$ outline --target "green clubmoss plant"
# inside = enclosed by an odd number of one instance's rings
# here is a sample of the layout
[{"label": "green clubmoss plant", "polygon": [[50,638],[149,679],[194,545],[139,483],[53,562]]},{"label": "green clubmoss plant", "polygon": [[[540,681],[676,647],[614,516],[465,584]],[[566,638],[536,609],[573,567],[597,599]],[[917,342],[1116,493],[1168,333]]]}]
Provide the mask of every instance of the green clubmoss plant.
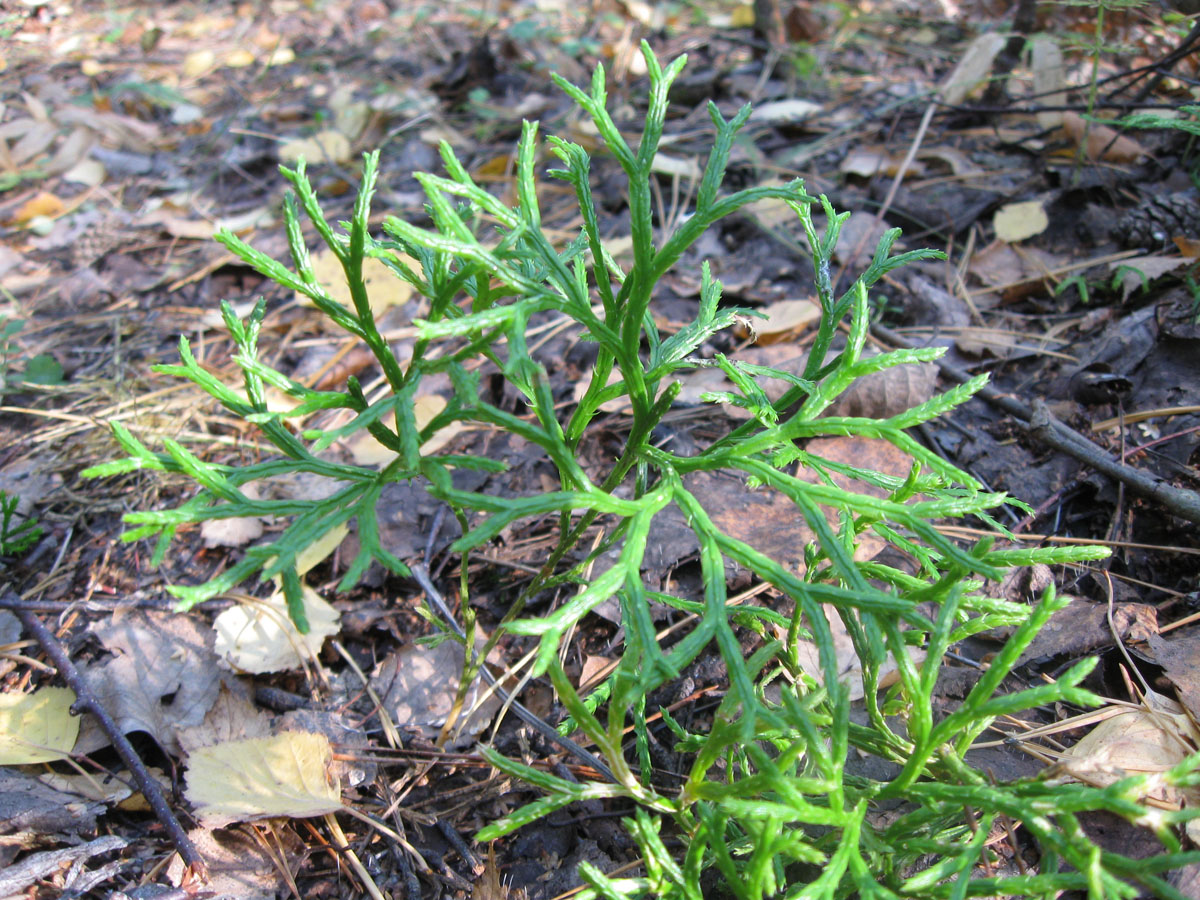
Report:
[{"label": "green clubmoss plant", "polygon": [[[592,746],[612,780],[573,783],[482,748],[494,766],[541,790],[544,796],[484,828],[478,839],[493,840],[573,802],[597,798],[631,800],[637,810],[626,822],[643,856],[641,871],[615,879],[584,863],[585,897],[698,899],[713,877],[735,898],[1050,896],[1080,890],[1092,897],[1177,896],[1162,876],[1186,860],[1176,826],[1190,814],[1149,809],[1141,804],[1146,778],[1133,778],[1103,789],[1039,778],[1002,785],[970,767],[964,754],[995,719],[1047,704],[1095,705],[1099,699],[1079,686],[1094,664],[1080,661],[1053,682],[1005,694],[1000,685],[1061,601],[1050,590],[1032,607],[991,597],[984,586],[1011,566],[1097,559],[1102,548],[999,549],[992,538],[961,547],[935,524],[968,516],[985,521],[1006,500],[914,440],[908,429],[955,409],[984,384],[983,376],[884,420],[823,414],[856,379],[885,368],[933,360],[942,349],[901,350],[867,357],[868,289],[889,271],[932,251],[891,252],[899,230],[886,233],[868,267],[844,294],[834,295],[828,265],[846,214],[805,193],[801,182],[722,193],[723,176],[735,136],[751,114],[748,105],[728,119],[710,104],[715,138],[690,217],[657,234],[650,185],[671,86],[685,59],[664,66],[643,46],[650,82],[648,109],[637,146],[629,144],[607,111],[604,71],[598,67],[589,90],[555,79],[594,123],[604,147],[628,177],[633,263],[624,270],[606,247],[590,185],[589,153],[569,140],[548,139],[562,167],[549,173],[573,187],[583,224],[579,238],[560,247],[542,229],[536,187],[537,125],[526,122],[518,147],[515,208],[475,183],[447,145],[442,148],[445,175],[420,174],[432,228],[388,217],[377,235],[367,229],[378,156],[367,155],[352,219],[337,228],[326,220],[303,167],[281,170],[295,189],[285,208],[292,262],[285,266],[223,231],[217,239],[266,277],[309,298],[330,320],[368,346],[391,389],[385,398],[370,403],[354,378],[338,391],[311,390],[257,358],[264,305],[243,320],[222,305],[245,384],[237,392],[202,368],[182,339],[182,364],[157,368],[193,381],[257,430],[275,452],[246,467],[208,463],[174,440],[155,453],[117,422],[112,427],[128,458],[91,469],[93,476],[146,470],[185,473],[201,490],[176,509],[131,513],[128,541],[155,536],[160,560],[178,526],[224,517],[269,516],[288,524],[205,584],[170,587],[185,609],[251,578],[281,578],[296,625],[306,628],[295,559],[330,529],[354,519],[361,547],[340,584],[350,589],[374,559],[401,576],[407,567],[381,544],[374,507],[387,483],[423,478],[464,527],[451,549],[464,559],[516,523],[553,517],[558,541],[497,632],[537,638],[537,674],[548,676],[570,717],[561,727]],[[735,389],[710,399],[748,409],[750,418],[692,456],[674,455],[652,439],[704,341],[750,312],[721,305],[721,286],[704,264],[696,318],[674,334],[661,334],[650,311],[657,283],[711,225],[747,205],[768,197],[789,203],[808,242],[822,315],[806,368],[799,376],[716,358]],[[722,530],[686,480],[697,472],[726,472],[790,499],[816,536],[797,571]],[[503,462],[478,456],[420,452],[424,442],[456,421],[505,431],[539,447],[558,472],[555,491],[512,499],[458,489],[450,476],[460,466],[502,473]],[[566,317],[597,348],[589,385],[577,403],[563,411],[526,336],[533,316],[547,312]],[[592,609],[615,596],[626,635],[621,662],[601,688],[582,697],[560,663],[560,644]],[[699,541],[703,595],[683,597],[652,591],[641,575],[653,519],[674,502]],[[376,326],[361,272],[368,258],[381,260],[427,300],[411,356],[400,361]],[[969,636],[1001,625],[1016,627],[1012,637],[955,712],[935,715],[934,687],[948,647]],[[690,729],[647,699],[711,651],[723,659],[729,687],[707,726]],[[818,457],[804,442],[828,434],[888,440],[913,460],[907,477],[898,478]],[[1099,809],[1154,829],[1164,854],[1136,861],[1092,844],[1080,822]],[[599,476],[580,463],[580,449],[597,428],[602,405],[620,397],[631,408],[622,450]],[[301,231],[301,210],[343,265],[353,306],[339,304],[318,284]],[[324,476],[338,485],[323,501],[256,499],[249,484],[292,471]],[[322,451],[362,428],[398,455],[380,469],[329,461]],[[728,603],[725,562],[732,560],[781,592],[784,608]],[[1016,875],[997,868],[988,835],[1003,823],[1026,835],[1034,865]],[[838,678],[833,624],[848,634],[860,661],[866,715],[852,721],[849,685]],[[687,764],[680,782],[651,766],[649,720],[657,713]],[[454,394],[443,411],[418,428],[412,403],[423,377],[448,374]],[[484,400],[477,363],[482,357],[521,395],[529,413],[520,416]],[[876,755],[897,765],[890,781],[846,773],[851,753]],[[911,563],[905,570],[855,555],[866,536],[886,541]],[[692,615],[684,629],[660,640],[651,617],[651,600]],[[564,585],[571,599],[543,616],[525,615],[525,600]],[[292,427],[316,411],[352,410],[348,425],[323,431]],[[266,388],[283,390],[299,404],[287,414],[267,408]],[[589,552],[580,537],[602,516],[608,537]],[[771,403],[760,382],[765,375],[788,380],[789,391]],[[819,648],[821,673],[806,671],[800,656],[803,639]],[[883,499],[837,485],[834,474],[887,491]],[[880,673],[891,656],[899,665],[895,684],[881,690]],[[589,580],[590,563],[610,550],[617,561]],[[1162,777],[1176,785],[1197,780],[1186,764]],[[797,466],[815,470],[816,482],[796,477]],[[463,575],[461,606],[469,610],[469,583]],[[849,334],[840,350],[833,339],[843,324]]]}]

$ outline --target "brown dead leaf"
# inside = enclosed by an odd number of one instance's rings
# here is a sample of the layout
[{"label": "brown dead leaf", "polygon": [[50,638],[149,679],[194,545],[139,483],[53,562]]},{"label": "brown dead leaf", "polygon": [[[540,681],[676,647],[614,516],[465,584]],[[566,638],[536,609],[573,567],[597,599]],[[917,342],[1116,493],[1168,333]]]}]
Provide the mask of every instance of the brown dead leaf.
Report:
[{"label": "brown dead leaf", "polygon": [[1155,662],[1163,668],[1167,677],[1175,687],[1180,700],[1194,717],[1200,717],[1200,631],[1192,627],[1168,640],[1154,633],[1147,636],[1147,641]]},{"label": "brown dead leaf", "polygon": [[[1065,753],[1059,764],[1060,769],[1078,781],[1103,787],[1130,776],[1139,774],[1162,775],[1200,748],[1200,731],[1179,704],[1151,690],[1145,695],[1143,708],[1122,708],[1114,715],[1102,721]],[[1190,806],[1200,805],[1200,789],[1192,787],[1182,789],[1151,780],[1144,795],[1177,808],[1186,802]]]},{"label": "brown dead leaf", "polygon": [[978,359],[987,356],[994,358],[1004,358],[1010,355],[1018,342],[1019,336],[1005,330],[980,327],[968,327],[961,330],[955,340],[955,345],[963,354]]},{"label": "brown dead leaf", "polygon": [[525,888],[513,889],[502,882],[496,862],[494,846],[494,842],[490,842],[488,848],[487,859],[482,871],[472,886],[472,900],[524,900],[528,895]]},{"label": "brown dead leaf", "polygon": [[[937,380],[937,365],[926,363],[892,367],[857,379],[822,415],[829,416],[887,418],[926,401],[932,396]],[[731,356],[736,361],[772,368],[794,375],[802,375],[807,362],[806,354],[789,341],[763,345],[745,348]],[[730,386],[718,369],[699,369],[682,377],[683,389],[680,396],[688,403],[707,391],[729,390]],[[780,378],[762,377],[759,382],[771,402],[777,401],[791,387],[791,383]],[[723,404],[722,411],[734,418],[748,418],[749,413],[736,407]]]},{"label": "brown dead leaf", "polygon": [[[1146,604],[1125,603],[1114,606],[1112,617],[1117,632],[1116,639],[1108,620],[1109,613],[1106,605],[1072,597],[1068,605],[1056,611],[1022,654],[1021,664],[1051,657],[1075,658],[1112,646],[1115,639],[1135,641],[1144,639],[1157,632],[1157,614],[1154,607]],[[1003,641],[1012,633],[1012,629],[1004,628],[988,633]]]},{"label": "brown dead leaf", "polygon": [[1064,266],[1066,262],[1064,258],[1033,246],[1017,248],[1003,241],[996,241],[972,255],[968,272],[986,287],[997,292],[1006,303],[1013,303],[1040,292],[1048,292],[1052,289],[1050,273]]},{"label": "brown dead leaf", "polygon": [[[749,544],[793,571],[803,571],[804,547],[815,539],[815,534],[793,502],[781,493],[767,488],[748,489],[744,478],[731,473],[699,472],[685,476],[684,483],[689,491],[702,498],[714,524],[725,534]],[[815,465],[822,461],[876,471],[902,479],[909,473],[910,458],[886,441],[854,437],[830,437],[811,440],[805,446]],[[663,573],[698,551],[697,539],[675,508],[671,507],[653,523],[644,564],[651,573]],[[836,485],[882,499],[888,493],[884,490],[827,469]],[[884,548],[884,541],[868,531],[860,536],[855,559],[870,560]],[[816,468],[800,467],[795,477],[814,483],[822,479]],[[839,525],[835,511],[824,509],[826,519],[836,531]]]},{"label": "brown dead leaf", "polygon": [[1163,276],[1190,264],[1190,260],[1182,256],[1151,255],[1126,259],[1110,263],[1109,270],[1121,273],[1120,282],[1123,300]]},{"label": "brown dead leaf", "polygon": [[896,415],[931,398],[937,383],[938,369],[935,363],[921,363],[910,365],[895,366],[859,378],[825,410],[824,416],[884,418]]},{"label": "brown dead leaf", "polygon": [[586,690],[598,684],[612,668],[616,661],[604,656],[589,654],[585,656],[579,677],[579,685],[581,690]]},{"label": "brown dead leaf", "polygon": [[1177,236],[1172,239],[1179,250],[1182,256],[1190,260],[1194,260],[1200,256],[1200,239],[1190,238],[1181,236]]},{"label": "brown dead leaf", "polygon": [[222,683],[218,696],[199,725],[179,729],[178,738],[181,749],[188,754],[201,747],[243,739],[265,737],[270,734],[270,716],[255,706],[248,695],[247,691],[231,689],[229,685]]},{"label": "brown dead leaf", "polygon": [[[415,732],[429,739],[437,737],[451,712],[461,680],[464,659],[463,646],[454,640],[447,640],[436,646],[413,644],[392,654],[379,665],[371,677],[371,684],[398,728]],[[500,708],[499,698],[492,693],[475,713],[466,717],[486,688],[481,678],[477,678],[467,692],[457,725],[458,735],[446,743],[449,749],[458,749],[470,745],[487,726]]]},{"label": "brown dead leaf", "polygon": [[[839,171],[862,178],[870,178],[876,176],[894,176],[898,171],[905,155],[890,153],[883,145],[865,145],[850,150],[839,165]],[[925,168],[921,163],[914,161],[907,170],[907,176],[919,176],[925,174]]]},{"label": "brown dead leaf", "polygon": [[[223,680],[229,680],[232,688],[232,677],[220,670],[208,627],[192,617],[168,613],[136,612],[93,625],[90,630],[113,657],[85,668],[85,678],[124,733],[140,731],[150,734],[168,754],[178,752],[178,730],[200,724],[217,697]],[[90,716],[84,717],[74,751],[87,754],[108,744],[108,738]]]},{"label": "brown dead leaf", "polygon": [[[241,900],[273,900],[287,890],[281,883],[279,865],[281,861],[291,871],[298,871],[308,851],[294,830],[287,828],[272,829],[270,844],[255,840],[244,830],[199,827],[187,834],[206,861],[209,876],[205,888],[206,893],[213,892],[219,898],[237,898]],[[191,876],[179,854],[173,854],[166,870],[167,878],[178,888]]]},{"label": "brown dead leaf", "polygon": [[[954,147],[946,146],[922,147],[917,156],[917,160],[935,160],[945,165],[954,176],[961,176],[978,173],[983,170],[964,152]],[[916,170],[919,175],[926,167],[922,166]]]},{"label": "brown dead leaf", "polygon": [[[857,701],[865,696],[861,662],[845,624],[836,607],[825,603],[823,610],[832,636],[838,681],[848,684],[850,701]],[[799,639],[796,643],[798,661],[805,672],[819,684],[826,684],[816,643]],[[893,656],[889,653],[886,661],[879,667],[878,683],[879,689],[885,689],[895,682],[898,667]],[[925,652],[921,647],[906,648],[914,664],[918,664],[924,660]]]},{"label": "brown dead leaf", "polygon": [[1068,140],[1077,147],[1081,144],[1086,132],[1086,142],[1085,155],[1089,160],[1117,163],[1133,163],[1149,155],[1147,150],[1135,140],[1120,134],[1110,127],[1094,122],[1090,123],[1076,112],[1064,112],[1062,116],[1062,129]]},{"label": "brown dead leaf", "polygon": [[[874,216],[863,214],[853,215],[843,223],[837,244],[833,251],[834,260],[844,266],[856,269],[865,268],[873,257],[881,237],[889,228],[888,223],[876,220]],[[898,240],[894,246],[897,252],[903,249],[903,240]]]},{"label": "brown dead leaf", "polygon": [[747,327],[738,331],[743,334],[747,331],[752,331],[758,345],[767,345],[793,340],[820,320],[821,312],[819,306],[811,299],[777,301],[763,308],[761,312],[765,314],[765,319],[756,318],[747,323]]}]

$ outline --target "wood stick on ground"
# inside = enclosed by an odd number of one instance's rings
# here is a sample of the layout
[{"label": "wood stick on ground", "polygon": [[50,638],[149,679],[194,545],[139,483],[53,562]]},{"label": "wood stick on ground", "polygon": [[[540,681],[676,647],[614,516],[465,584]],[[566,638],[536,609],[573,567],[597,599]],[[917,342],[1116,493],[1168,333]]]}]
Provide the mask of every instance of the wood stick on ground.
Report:
[{"label": "wood stick on ground", "polygon": [[[1039,399],[1031,407],[986,384],[976,395],[1014,416],[1026,425],[1028,433],[1045,444],[1063,452],[1125,485],[1134,493],[1158,503],[1175,516],[1200,524],[1200,494],[1186,489],[1173,487],[1164,479],[1120,462],[1052,415]],[[872,325],[871,330],[878,338],[897,347],[913,349],[913,344],[886,327]],[[964,370],[939,360],[935,362],[944,375],[961,384],[974,376]]]},{"label": "wood stick on ground", "polygon": [[80,671],[70,659],[64,646],[30,609],[26,607],[17,594],[10,589],[0,596],[0,608],[7,609],[14,613],[28,632],[34,637],[77,697],[75,706],[95,716],[122,760],[128,767],[135,781],[158,819],[165,828],[185,864],[200,878],[207,880],[207,864],[170,808],[159,784],[149,773],[126,737],[92,691]]}]

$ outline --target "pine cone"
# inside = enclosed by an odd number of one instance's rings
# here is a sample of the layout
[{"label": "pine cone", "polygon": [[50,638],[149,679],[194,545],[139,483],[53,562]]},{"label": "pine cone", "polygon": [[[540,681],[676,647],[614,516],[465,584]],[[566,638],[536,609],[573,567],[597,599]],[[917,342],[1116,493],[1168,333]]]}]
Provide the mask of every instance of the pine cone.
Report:
[{"label": "pine cone", "polygon": [[1179,236],[1194,238],[1200,234],[1200,196],[1192,190],[1148,197],[1120,218],[1110,234],[1124,247],[1159,249],[1171,246],[1172,238]]}]

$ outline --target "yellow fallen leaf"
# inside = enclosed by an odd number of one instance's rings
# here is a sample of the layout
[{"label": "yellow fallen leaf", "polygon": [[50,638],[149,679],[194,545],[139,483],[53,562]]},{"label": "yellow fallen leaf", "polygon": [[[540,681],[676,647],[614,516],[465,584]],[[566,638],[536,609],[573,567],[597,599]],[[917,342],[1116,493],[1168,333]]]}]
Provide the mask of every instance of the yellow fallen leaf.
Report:
[{"label": "yellow fallen leaf", "polygon": [[190,79],[198,77],[212,68],[217,60],[212,50],[202,49],[190,53],[185,56],[182,66],[182,73],[184,77]]},{"label": "yellow fallen leaf", "polygon": [[325,638],[339,632],[339,616],[338,612],[309,586],[302,585],[303,604],[311,628],[308,634],[300,634],[288,615],[287,606],[282,590],[275,592],[269,599],[253,604],[239,604],[219,614],[212,625],[215,632],[214,652],[238,669],[253,674],[298,669],[318,655]]},{"label": "yellow fallen leaf", "polygon": [[0,765],[21,765],[59,760],[67,757],[74,746],[80,728],[80,719],[69,712],[76,699],[75,693],[67,688],[46,687],[27,694],[16,692],[0,695]]},{"label": "yellow fallen leaf", "polygon": [[208,827],[280,816],[305,818],[341,810],[340,787],[331,776],[332,748],[325,735],[305,732],[285,732],[276,736],[219,743],[194,750],[188,759],[185,796],[196,808],[197,815]]},{"label": "yellow fallen leaf", "polygon": [[1034,200],[1008,204],[997,210],[993,218],[993,224],[997,238],[1010,243],[1018,242],[1041,233],[1049,226],[1048,217],[1041,201]]},{"label": "yellow fallen leaf", "polygon": [[298,574],[302,576],[325,559],[337,548],[348,533],[348,527],[343,523],[332,528],[297,555],[295,563]]},{"label": "yellow fallen leaf", "polygon": [[47,217],[52,218],[61,214],[65,207],[63,201],[56,195],[47,191],[41,191],[29,199],[16,210],[13,219],[16,224],[24,224],[37,217]]},{"label": "yellow fallen leaf", "polygon": [[[377,441],[369,431],[362,429],[353,434],[346,443],[347,448],[356,464],[362,466],[383,466],[397,458],[398,454]],[[413,400],[413,409],[416,428],[422,429],[446,408],[447,401],[439,394],[420,394]],[[435,454],[446,446],[453,438],[464,430],[461,422],[454,422],[439,430],[420,446],[423,455]]]},{"label": "yellow fallen leaf", "polygon": [[333,162],[342,163],[349,161],[353,155],[350,140],[341,132],[329,129],[304,138],[295,138],[284,143],[279,149],[279,156],[284,162],[295,163],[302,157],[311,165]]},{"label": "yellow fallen leaf", "polygon": [[[378,259],[371,257],[363,261],[362,274],[372,314],[377,320],[391,307],[405,304],[413,294],[413,286],[397,275]],[[326,291],[329,296],[349,309],[354,310],[353,300],[341,263],[332,251],[326,248],[312,255],[312,267],[317,281]],[[302,305],[313,305],[309,297],[296,292],[295,299]],[[411,268],[419,268],[418,264],[408,256],[397,254]]]},{"label": "yellow fallen leaf", "polygon": [[241,68],[253,65],[255,61],[254,54],[250,51],[243,48],[232,51],[224,60],[224,65],[230,68]]}]

